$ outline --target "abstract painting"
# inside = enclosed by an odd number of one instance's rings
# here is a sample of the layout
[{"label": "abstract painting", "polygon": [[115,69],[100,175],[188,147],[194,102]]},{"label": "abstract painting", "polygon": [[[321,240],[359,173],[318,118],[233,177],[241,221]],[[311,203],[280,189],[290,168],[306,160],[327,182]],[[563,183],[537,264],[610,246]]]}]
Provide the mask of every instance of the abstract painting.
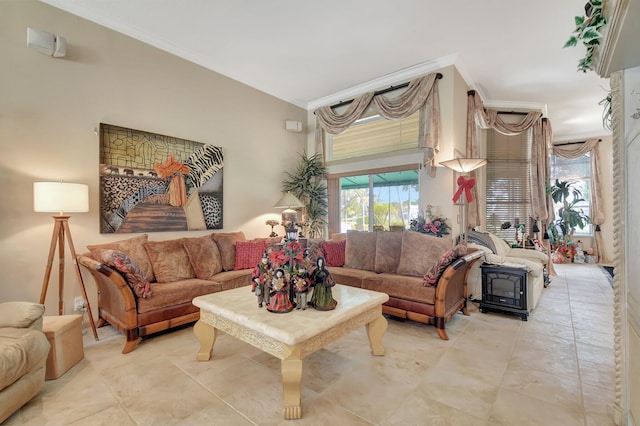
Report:
[{"label": "abstract painting", "polygon": [[198,142],[101,123],[100,128],[100,233],[130,233],[221,229],[223,225],[223,148]]}]

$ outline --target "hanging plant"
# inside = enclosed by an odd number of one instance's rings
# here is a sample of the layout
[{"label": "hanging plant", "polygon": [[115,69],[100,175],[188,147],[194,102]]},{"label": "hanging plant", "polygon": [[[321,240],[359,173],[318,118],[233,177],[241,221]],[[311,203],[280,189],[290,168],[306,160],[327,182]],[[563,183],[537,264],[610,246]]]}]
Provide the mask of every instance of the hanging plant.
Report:
[{"label": "hanging plant", "polygon": [[606,19],[603,15],[602,7],[603,5],[601,0],[591,0],[585,4],[585,16],[575,16],[575,23],[576,27],[569,39],[563,47],[572,47],[577,45],[579,40],[586,48],[586,56],[580,60],[578,64],[578,71],[586,72],[593,69],[593,56],[595,48],[599,45],[602,38],[600,30],[606,23]]},{"label": "hanging plant", "polygon": [[599,105],[603,106],[603,113],[602,118],[603,126],[606,130],[612,131],[612,114],[613,116],[612,107],[612,96],[610,92],[606,97],[599,102]]}]

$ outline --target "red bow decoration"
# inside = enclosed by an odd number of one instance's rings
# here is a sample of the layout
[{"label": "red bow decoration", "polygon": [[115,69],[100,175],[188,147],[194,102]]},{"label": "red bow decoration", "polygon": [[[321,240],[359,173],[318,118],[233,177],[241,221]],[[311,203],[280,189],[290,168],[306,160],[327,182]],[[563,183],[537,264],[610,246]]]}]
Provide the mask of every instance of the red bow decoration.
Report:
[{"label": "red bow decoration", "polygon": [[471,202],[473,199],[471,190],[475,184],[475,178],[467,178],[464,176],[460,176],[457,180],[458,187],[457,191],[454,195],[453,200],[454,203],[458,201],[464,189],[467,201],[467,202]]}]

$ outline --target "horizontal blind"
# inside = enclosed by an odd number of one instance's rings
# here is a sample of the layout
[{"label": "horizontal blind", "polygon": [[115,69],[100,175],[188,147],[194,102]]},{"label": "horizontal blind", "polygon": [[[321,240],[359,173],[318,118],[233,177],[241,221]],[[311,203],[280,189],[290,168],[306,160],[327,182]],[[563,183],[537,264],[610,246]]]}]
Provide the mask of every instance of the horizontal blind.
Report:
[{"label": "horizontal blind", "polygon": [[350,158],[418,147],[418,125],[419,111],[402,120],[388,120],[376,115],[357,122],[341,134],[332,136],[331,151],[331,160],[337,160]]},{"label": "horizontal blind", "polygon": [[526,232],[530,231],[529,222],[529,217],[531,213],[530,198],[531,187],[529,174],[530,166],[530,148],[528,132],[513,136],[506,136],[492,130],[488,132],[487,145],[487,157],[490,161],[486,167],[486,216],[487,230],[505,239],[511,240],[515,239],[515,232],[514,228],[502,229],[502,224],[509,221],[512,226],[517,222],[525,224]]}]

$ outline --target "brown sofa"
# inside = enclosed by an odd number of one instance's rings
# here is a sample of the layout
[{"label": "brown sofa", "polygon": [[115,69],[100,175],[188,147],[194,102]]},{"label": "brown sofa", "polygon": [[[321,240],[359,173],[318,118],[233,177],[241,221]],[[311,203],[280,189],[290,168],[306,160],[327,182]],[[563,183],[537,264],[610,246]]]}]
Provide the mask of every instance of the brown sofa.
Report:
[{"label": "brown sofa", "polygon": [[[90,272],[94,279],[98,290],[98,328],[108,323],[126,335],[126,340],[122,354],[130,353],[144,336],[199,320],[199,309],[191,303],[195,297],[251,284],[252,267],[258,262],[244,260],[244,266],[236,261],[236,243],[240,241],[244,250],[248,246],[261,255],[267,244],[266,239],[248,241],[242,232],[229,233],[216,233],[194,238],[185,238],[163,241],[149,241],[146,234],[120,241],[87,246],[90,251],[78,257],[78,262]],[[103,259],[109,250],[126,253],[144,274],[137,274],[117,263],[108,264]],[[142,275],[148,280],[147,292],[143,291],[143,285],[137,286],[131,283]]]},{"label": "brown sofa", "polygon": [[468,316],[466,304],[467,278],[470,268],[483,255],[482,251],[469,249],[465,255],[456,259],[446,267],[433,286],[425,286],[424,276],[440,257],[452,247],[452,240],[448,238],[440,238],[407,230],[400,232],[366,232],[350,231],[345,234],[333,234],[332,241],[346,240],[344,266],[328,266],[337,283],[387,293],[390,300],[383,305],[383,313],[435,326],[440,339],[448,340],[444,325],[458,310]]}]

